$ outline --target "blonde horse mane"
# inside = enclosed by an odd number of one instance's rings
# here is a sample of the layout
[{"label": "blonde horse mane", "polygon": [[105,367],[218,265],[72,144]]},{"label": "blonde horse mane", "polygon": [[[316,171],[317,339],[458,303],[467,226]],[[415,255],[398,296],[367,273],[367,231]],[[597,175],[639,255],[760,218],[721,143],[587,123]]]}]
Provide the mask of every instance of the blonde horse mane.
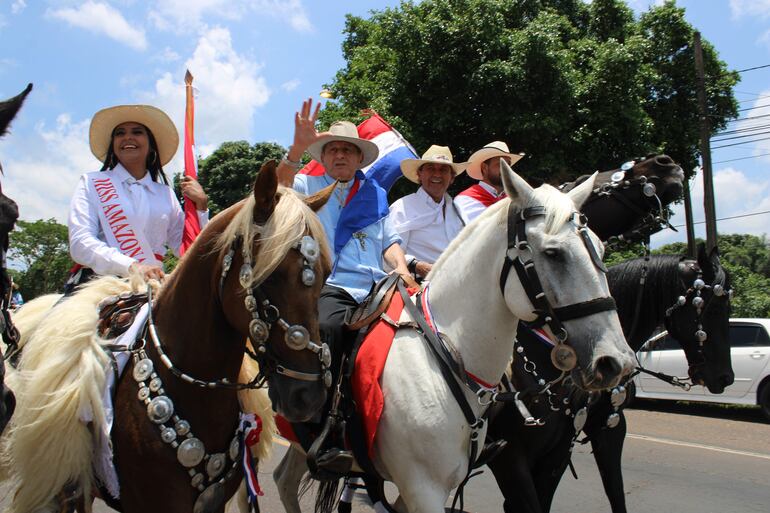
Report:
[{"label": "blonde horse mane", "polygon": [[272,273],[283,260],[290,249],[298,243],[308,229],[319,244],[323,261],[330,262],[330,253],[323,228],[319,220],[305,203],[300,195],[291,189],[280,186],[277,195],[279,199],[271,216],[264,225],[256,225],[253,220],[253,213],[255,198],[251,195],[241,202],[229,208],[241,208],[215,242],[213,251],[223,253],[227,251],[237,237],[243,237],[243,248],[252,248],[256,237],[260,237],[260,248],[253,269],[251,282],[243,285],[252,286],[259,284]]}]

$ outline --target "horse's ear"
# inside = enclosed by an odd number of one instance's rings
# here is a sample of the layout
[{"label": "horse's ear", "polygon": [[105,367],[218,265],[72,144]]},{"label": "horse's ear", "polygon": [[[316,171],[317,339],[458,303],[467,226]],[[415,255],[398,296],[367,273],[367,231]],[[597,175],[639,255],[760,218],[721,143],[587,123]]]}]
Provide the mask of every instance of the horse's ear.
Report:
[{"label": "horse's ear", "polygon": [[304,201],[309,208],[315,212],[317,212],[325,205],[332,194],[338,182],[335,181],[334,183],[322,189],[316,193],[310,196],[306,197]]},{"label": "horse's ear", "polygon": [[33,86],[31,82],[20,94],[8,100],[0,102],[0,137],[6,133],[8,126],[19,110],[27,96],[32,89]]},{"label": "horse's ear", "polygon": [[516,173],[512,169],[504,159],[501,159],[500,166],[501,176],[505,192],[512,202],[521,206],[527,205],[529,198],[534,194],[534,189],[522,178]]},{"label": "horse's ear", "polygon": [[580,210],[585,201],[589,198],[593,191],[595,182],[598,172],[594,172],[590,177],[567,193],[572,200],[578,210]]},{"label": "horse's ear", "polygon": [[274,210],[278,200],[276,196],[278,182],[276,170],[277,164],[275,160],[269,160],[263,164],[255,181],[253,189],[253,193],[255,200],[255,206],[253,212],[253,218],[255,223],[262,224],[267,221]]}]

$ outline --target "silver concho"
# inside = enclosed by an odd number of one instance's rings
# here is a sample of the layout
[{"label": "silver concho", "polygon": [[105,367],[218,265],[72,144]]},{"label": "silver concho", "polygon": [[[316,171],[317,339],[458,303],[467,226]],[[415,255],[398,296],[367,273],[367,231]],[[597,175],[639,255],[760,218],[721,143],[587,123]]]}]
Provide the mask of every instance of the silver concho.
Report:
[{"label": "silver concho", "polygon": [[144,386],[139,389],[137,396],[140,401],[144,401],[149,398],[150,394],[150,389],[145,386]]},{"label": "silver concho", "polygon": [[258,344],[262,344],[268,340],[269,334],[269,327],[266,322],[260,319],[254,319],[250,322],[249,329],[250,335],[253,343]]},{"label": "silver concho", "polygon": [[252,274],[252,270],[249,264],[244,263],[241,267],[239,274],[239,279],[240,283],[244,288],[248,287],[251,280]]},{"label": "silver concho", "polygon": [[191,481],[191,486],[195,488],[197,488],[202,485],[205,479],[205,476],[201,473],[196,473],[193,477]]},{"label": "silver concho", "polygon": [[696,340],[701,343],[706,341],[707,339],[707,334],[705,331],[701,330],[697,330],[695,334]]},{"label": "silver concho", "polygon": [[219,510],[224,505],[225,499],[225,494],[223,485],[218,482],[207,487],[198,497],[194,505],[193,513],[206,513]]},{"label": "silver concho", "polygon": [[625,401],[627,393],[625,387],[619,386],[612,390],[610,399],[611,403],[614,408],[619,408]]},{"label": "silver concho", "polygon": [[154,378],[149,382],[149,387],[150,391],[155,392],[157,392],[162,386],[162,381],[158,378]]},{"label": "silver concho", "polygon": [[607,428],[613,428],[617,426],[619,423],[620,419],[620,415],[617,413],[613,413],[608,416],[606,423]]},{"label": "silver concho", "polygon": [[677,305],[680,306],[684,306],[686,303],[686,297],[684,296],[679,296],[677,299]]},{"label": "silver concho", "polygon": [[326,370],[323,377],[324,379],[324,384],[326,388],[330,388],[332,384],[332,376],[330,371]]},{"label": "silver concho", "polygon": [[221,474],[225,467],[226,461],[226,455],[223,453],[218,453],[210,456],[210,457],[206,465],[206,471],[210,479],[212,480],[216,478]]},{"label": "silver concho", "polygon": [[151,421],[157,424],[162,424],[168,421],[174,413],[174,405],[170,398],[166,396],[157,396],[147,406],[147,414]]},{"label": "silver concho", "polygon": [[586,422],[588,413],[586,407],[583,407],[577,411],[573,420],[573,425],[576,433],[579,433],[583,428]]},{"label": "silver concho", "polygon": [[180,420],[175,424],[174,428],[176,432],[179,436],[184,436],[190,432],[190,423],[184,420]]},{"label": "silver concho", "polygon": [[167,427],[162,430],[161,435],[161,439],[166,443],[170,443],[174,441],[176,439],[177,435],[176,431],[173,428]]},{"label": "silver concho", "polygon": [[247,295],[244,301],[245,306],[248,311],[253,312],[257,309],[257,302],[254,296],[252,295]]},{"label": "silver concho", "polygon": [[331,365],[331,355],[330,350],[327,344],[323,343],[321,351],[321,362],[324,367],[327,368]]},{"label": "silver concho", "polygon": [[141,382],[146,380],[152,373],[154,369],[153,362],[148,358],[144,358],[135,363],[133,370],[133,377],[137,382]]},{"label": "silver concho", "polygon": [[205,453],[205,448],[203,443],[197,438],[188,438],[180,444],[177,450],[177,459],[183,466],[188,468],[196,466],[203,460]]},{"label": "silver concho", "polygon": [[306,235],[301,239],[300,243],[300,247],[299,251],[303,256],[311,265],[315,263],[320,253],[319,248],[318,242],[310,236]]},{"label": "silver concho", "polygon": [[240,447],[238,437],[234,437],[230,444],[229,451],[229,455],[231,460],[236,461],[238,458]]},{"label": "silver concho", "polygon": [[625,172],[621,171],[617,171],[611,175],[611,181],[615,183],[621,182],[625,177]]},{"label": "silver concho", "polygon": [[713,292],[715,296],[721,296],[725,294],[724,289],[722,285],[718,284],[715,284],[713,288]]},{"label": "silver concho", "polygon": [[621,165],[620,169],[624,171],[627,171],[634,167],[636,163],[632,160],[633,161],[628,161]]},{"label": "silver concho", "polygon": [[698,296],[695,296],[692,301],[692,305],[696,308],[702,308],[704,301],[702,297]]},{"label": "silver concho", "polygon": [[295,350],[300,350],[304,349],[308,346],[310,337],[307,329],[300,325],[292,325],[286,332],[285,337],[285,341],[289,348]]},{"label": "silver concho", "polygon": [[705,282],[701,279],[699,278],[695,280],[693,284],[694,288],[698,290],[703,289],[705,286]]},{"label": "silver concho", "polygon": [[655,195],[656,193],[656,188],[654,184],[650,183],[645,183],[643,187],[643,194],[647,197],[651,197]]},{"label": "silver concho", "polygon": [[302,271],[301,277],[302,283],[306,286],[312,286],[315,281],[315,272],[310,267],[305,267]]}]

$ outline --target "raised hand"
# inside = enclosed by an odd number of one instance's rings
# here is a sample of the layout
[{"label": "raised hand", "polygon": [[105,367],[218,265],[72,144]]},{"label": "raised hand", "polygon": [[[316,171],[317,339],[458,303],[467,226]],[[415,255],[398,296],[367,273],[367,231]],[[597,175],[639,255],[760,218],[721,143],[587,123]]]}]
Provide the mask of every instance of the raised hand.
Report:
[{"label": "raised hand", "polygon": [[313,109],[313,98],[309,98],[303,102],[302,107],[300,112],[295,113],[295,128],[294,139],[289,156],[292,161],[298,161],[301,157],[302,153],[321,136],[325,134],[319,134],[314,127],[317,120],[321,104],[317,103]]}]

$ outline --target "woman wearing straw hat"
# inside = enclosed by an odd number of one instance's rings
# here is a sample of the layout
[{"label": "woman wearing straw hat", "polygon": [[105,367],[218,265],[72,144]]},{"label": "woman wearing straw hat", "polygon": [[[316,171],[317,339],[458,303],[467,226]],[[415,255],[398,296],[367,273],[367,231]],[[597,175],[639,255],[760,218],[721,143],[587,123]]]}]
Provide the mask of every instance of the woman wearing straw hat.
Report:
[{"label": "woman wearing straw hat", "polygon": [[[102,164],[101,170],[82,175],[72,199],[68,224],[71,256],[76,263],[65,286],[65,293],[96,275],[126,276],[131,273],[141,274],[145,279],[164,277],[161,261],[167,247],[178,253],[184,228],[184,214],[162,168],[172,159],[178,147],[179,137],[173,122],[163,111],[149,105],[122,105],[99,110],[92,119],[89,135],[91,152]],[[207,195],[197,181],[185,176],[181,182],[181,190],[196,206],[201,227],[208,222]]]},{"label": "woman wearing straw hat", "polygon": [[501,141],[493,141],[471,155],[468,164],[467,171],[469,176],[480,182],[472,186],[458,194],[455,198],[455,203],[459,209],[465,223],[469,223],[478,216],[488,207],[505,197],[503,186],[500,176],[500,160],[504,159],[511,167],[525,155],[510,153],[507,144]]},{"label": "woman wearing straw hat", "polygon": [[465,162],[455,163],[450,149],[445,146],[432,145],[423,155],[421,159],[404,159],[401,163],[401,169],[404,176],[413,182],[420,184],[420,188],[414,193],[403,197],[390,205],[390,216],[396,230],[400,234],[409,268],[417,277],[424,278],[438,257],[465,225],[459,212],[447,190],[457,176],[463,172],[466,166]]}]

